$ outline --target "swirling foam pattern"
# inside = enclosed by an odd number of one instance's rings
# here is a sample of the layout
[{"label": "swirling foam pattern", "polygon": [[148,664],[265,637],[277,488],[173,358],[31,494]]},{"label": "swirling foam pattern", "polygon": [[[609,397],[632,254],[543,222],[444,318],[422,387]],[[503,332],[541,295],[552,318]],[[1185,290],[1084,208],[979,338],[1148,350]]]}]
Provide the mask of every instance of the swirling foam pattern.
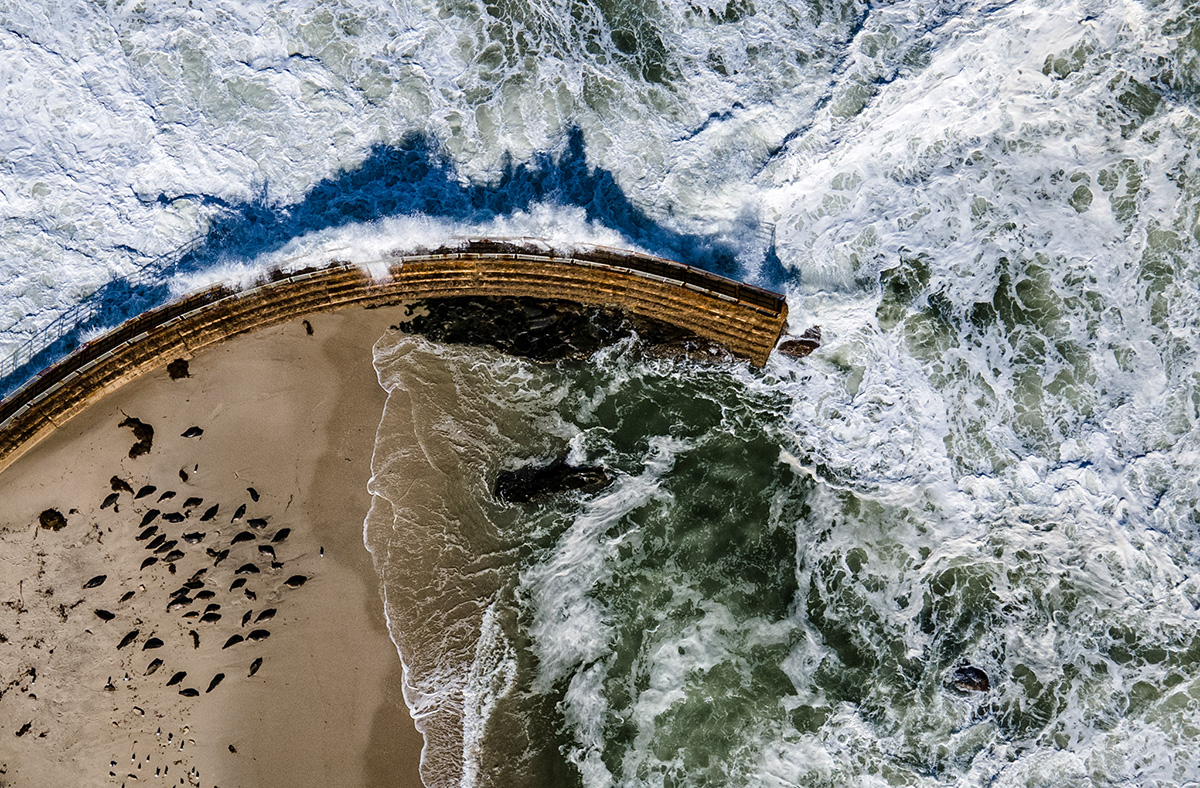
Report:
[{"label": "swirling foam pattern", "polygon": [[[0,340],[7,348],[92,291],[217,226],[232,207],[254,203],[279,216],[386,147],[422,139],[434,156],[417,199],[363,212],[374,224],[319,224],[253,256],[186,273],[193,280],[261,266],[294,253],[392,245],[473,232],[529,233],[671,250],[685,237],[728,247],[747,275],[787,289],[795,323],[821,323],[826,343],[803,365],[780,359],[760,373],[734,367],[692,369],[623,349],[581,365],[548,368],[405,340],[379,346],[376,364],[392,398],[381,426],[368,531],[429,748],[425,775],[431,784],[512,784],[524,778],[603,785],[1176,785],[1200,782],[1199,438],[1200,16],[1189,2],[787,2],[766,0],[137,3],[0,4],[0,195]],[[502,506],[489,496],[487,474],[564,446],[620,472],[609,491],[527,510]],[[426,446],[429,467],[450,469],[410,490],[446,556],[443,568],[401,584],[393,528],[419,528],[385,469],[413,465]],[[506,173],[568,159],[580,139],[588,168],[558,173],[609,185],[590,198],[555,182],[518,195]],[[958,694],[946,681],[964,662],[987,671],[993,688],[986,696]],[[435,628],[401,627],[402,601],[427,603]],[[423,386],[457,393],[439,404],[403,398]],[[468,209],[446,207],[456,188],[481,195]],[[454,607],[439,607],[429,588],[457,589]],[[318,192],[340,211],[337,187]]]}]

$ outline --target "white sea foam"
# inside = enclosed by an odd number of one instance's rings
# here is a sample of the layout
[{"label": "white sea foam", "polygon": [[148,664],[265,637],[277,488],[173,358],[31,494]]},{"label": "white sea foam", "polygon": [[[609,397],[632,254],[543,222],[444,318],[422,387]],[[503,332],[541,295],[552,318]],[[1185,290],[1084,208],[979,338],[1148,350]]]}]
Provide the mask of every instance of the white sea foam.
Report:
[{"label": "white sea foam", "polygon": [[[762,484],[774,524],[795,529],[795,602],[786,623],[733,614],[696,589],[701,579],[637,568],[649,589],[670,579],[680,595],[659,612],[698,617],[648,640],[620,675],[621,580],[648,545],[635,502],[674,512],[673,473],[627,468],[614,489],[575,512],[521,571],[510,540],[473,546],[489,558],[442,641],[404,642],[406,590],[384,584],[390,621],[405,661],[407,696],[429,742],[425,774],[458,785],[510,665],[503,646],[477,651],[483,618],[506,587],[535,624],[531,648],[543,659],[541,691],[561,692],[568,753],[589,785],[677,784],[703,768],[668,750],[676,714],[692,714],[705,676],[737,664],[745,677],[772,660],[792,687],[734,727],[745,736],[727,755],[725,784],[872,783],[887,771],[917,784],[1184,784],[1200,780],[1194,642],[1200,593],[1196,477],[1200,472],[1198,207],[1195,12],[1186,3],[1067,2],[711,3],[237,3],[195,1],[191,6],[76,3],[0,7],[0,202],[0,352],[107,282],[209,231],[227,209],[259,200],[274,217],[384,146],[424,134],[452,165],[441,187],[411,211],[365,224],[299,226],[250,260],[228,256],[170,281],[174,293],[222,280],[251,285],[265,268],[335,258],[367,263],[389,250],[472,235],[540,235],[554,243],[653,244],[678,232],[729,245],[750,274],[764,273],[771,227],[795,326],[822,325],[824,347],[803,362],[775,358],[762,374],[733,367],[720,374],[742,388],[713,395],[708,377],[623,362],[627,345],[598,359],[612,373],[573,395],[525,368],[403,346],[443,377],[383,378],[391,408],[427,428],[381,427],[367,541],[379,566],[398,566],[413,544],[383,535],[453,531],[441,500],[492,526],[482,487],[466,495],[450,480],[486,444],[490,456],[538,452],[487,421],[537,411],[538,428],[582,457],[617,451],[622,410],[638,400],[630,381],[677,377],[701,411],[711,396],[730,417],[717,433],[769,434],[790,478]],[[508,168],[570,158],[577,128],[587,165],[561,177],[609,177],[627,205],[571,204],[567,182],[475,213],[439,203],[471,185],[498,190]],[[834,696],[847,642],[908,684],[855,675],[864,689],[855,702]],[[943,687],[957,659],[985,667],[996,685],[985,713]],[[467,741],[461,731],[470,665],[496,665],[499,684],[480,683]],[[407,491],[387,470],[420,462],[437,470]],[[737,408],[746,397],[768,414],[748,428]],[[437,411],[436,402],[469,402],[482,390],[487,407]],[[747,650],[761,629],[772,656],[755,662]],[[420,549],[456,551],[432,538]],[[438,560],[463,565],[468,550]]]}]

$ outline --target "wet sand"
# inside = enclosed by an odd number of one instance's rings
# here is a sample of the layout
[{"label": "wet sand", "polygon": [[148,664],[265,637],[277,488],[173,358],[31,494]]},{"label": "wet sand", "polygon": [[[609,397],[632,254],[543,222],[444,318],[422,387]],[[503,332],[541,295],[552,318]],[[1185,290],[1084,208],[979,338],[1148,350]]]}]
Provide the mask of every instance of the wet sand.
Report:
[{"label": "wet sand", "polygon": [[[173,380],[164,367],[106,397],[45,440],[0,476],[0,785],[136,785],[157,775],[164,785],[235,786],[417,786],[421,740],[402,702],[400,661],[386,632],[376,576],[361,537],[374,437],[385,399],[371,366],[370,348],[401,310],[389,308],[319,315],[230,341],[188,360],[188,377]],[[131,458],[138,422],[154,428],[148,452]],[[66,518],[60,530],[39,526],[39,514],[52,508]]]}]

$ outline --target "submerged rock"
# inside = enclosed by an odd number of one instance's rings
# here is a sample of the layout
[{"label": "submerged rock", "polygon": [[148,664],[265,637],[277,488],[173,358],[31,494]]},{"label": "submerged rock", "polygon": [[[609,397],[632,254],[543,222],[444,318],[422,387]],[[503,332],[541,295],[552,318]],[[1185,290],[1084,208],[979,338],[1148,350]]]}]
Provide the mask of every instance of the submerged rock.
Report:
[{"label": "submerged rock", "polygon": [[952,686],[956,689],[963,692],[986,692],[990,690],[990,679],[984,671],[971,665],[963,665],[955,668],[950,681]]},{"label": "submerged rock", "polygon": [[495,497],[508,502],[525,503],[541,497],[576,490],[594,492],[604,488],[613,481],[612,475],[601,466],[573,466],[568,464],[564,456],[546,465],[525,467],[513,470],[502,471],[498,476],[494,488]]},{"label": "submerged rock", "polygon": [[800,337],[786,339],[780,342],[777,349],[780,353],[797,358],[801,358],[809,355],[821,345],[821,333],[820,326],[812,326],[804,331]]}]

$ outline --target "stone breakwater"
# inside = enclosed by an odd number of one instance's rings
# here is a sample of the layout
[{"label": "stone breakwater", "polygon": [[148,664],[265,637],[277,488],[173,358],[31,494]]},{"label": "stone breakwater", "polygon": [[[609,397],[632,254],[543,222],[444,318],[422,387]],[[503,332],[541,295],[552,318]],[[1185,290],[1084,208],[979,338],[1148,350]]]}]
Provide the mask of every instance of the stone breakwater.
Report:
[{"label": "stone breakwater", "polygon": [[634,253],[601,248],[565,256],[525,244],[502,241],[473,241],[459,248],[393,256],[378,262],[387,266],[384,276],[374,264],[338,262],[292,272],[270,271],[261,285],[240,290],[228,285],[217,285],[146,312],[74,351],[0,403],[0,471],[9,465],[37,442],[98,399],[148,371],[226,339],[311,314],[355,306],[384,306],[409,300],[478,295],[559,299],[594,305],[614,305],[640,317],[661,321],[712,341],[756,365],[763,365],[787,324],[787,307],[783,296],[681,264]]}]

